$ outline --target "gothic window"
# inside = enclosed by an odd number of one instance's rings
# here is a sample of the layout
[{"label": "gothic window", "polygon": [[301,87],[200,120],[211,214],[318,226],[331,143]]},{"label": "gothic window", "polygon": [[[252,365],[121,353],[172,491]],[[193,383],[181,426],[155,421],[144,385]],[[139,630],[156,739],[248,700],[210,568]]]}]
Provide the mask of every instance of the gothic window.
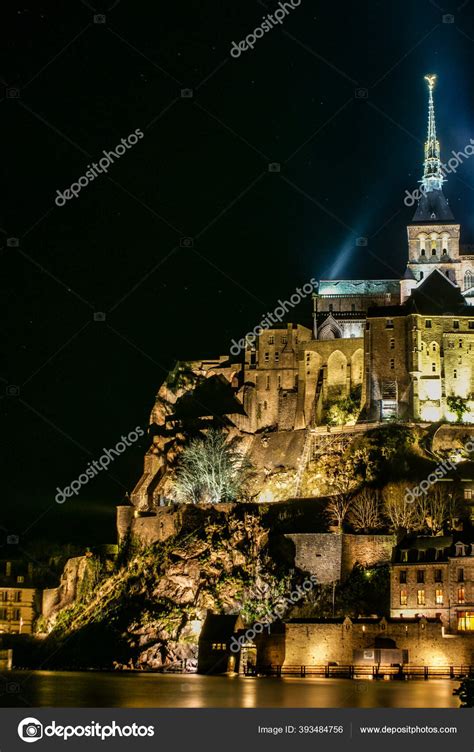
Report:
[{"label": "gothic window", "polygon": [[432,256],[436,256],[436,247],[433,247],[432,250]]},{"label": "gothic window", "polygon": [[464,289],[466,290],[473,286],[473,274],[471,270],[467,270],[465,273],[464,278]]},{"label": "gothic window", "polygon": [[423,247],[421,250],[421,256],[425,256],[426,254],[425,250]]}]

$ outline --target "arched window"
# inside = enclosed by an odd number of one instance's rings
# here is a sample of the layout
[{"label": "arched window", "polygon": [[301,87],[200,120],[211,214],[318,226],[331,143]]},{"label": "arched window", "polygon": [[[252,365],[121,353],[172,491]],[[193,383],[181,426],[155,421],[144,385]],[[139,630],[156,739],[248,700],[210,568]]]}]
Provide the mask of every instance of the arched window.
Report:
[{"label": "arched window", "polygon": [[473,286],[473,274],[471,270],[467,270],[465,273],[464,278],[464,289],[466,290]]}]

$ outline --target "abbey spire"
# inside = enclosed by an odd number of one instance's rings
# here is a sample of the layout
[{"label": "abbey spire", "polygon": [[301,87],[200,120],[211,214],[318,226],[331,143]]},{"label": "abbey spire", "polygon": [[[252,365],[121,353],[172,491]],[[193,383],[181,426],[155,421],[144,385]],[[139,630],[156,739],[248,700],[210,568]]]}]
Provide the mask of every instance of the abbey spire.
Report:
[{"label": "abbey spire", "polygon": [[427,137],[424,148],[424,167],[423,176],[420,182],[422,195],[412,222],[450,221],[454,219],[446,198],[441,187],[445,181],[440,153],[440,145],[437,137],[436,128],[435,112],[433,92],[437,78],[436,74],[430,74],[425,76],[428,86],[428,124]]},{"label": "abbey spire", "polygon": [[425,79],[428,83],[429,96],[428,105],[428,124],[427,139],[425,143],[424,152],[425,156],[423,177],[421,183],[425,192],[429,192],[433,190],[440,190],[445,181],[441,170],[440,147],[436,134],[436,128],[433,92],[437,76],[433,74],[425,76]]}]

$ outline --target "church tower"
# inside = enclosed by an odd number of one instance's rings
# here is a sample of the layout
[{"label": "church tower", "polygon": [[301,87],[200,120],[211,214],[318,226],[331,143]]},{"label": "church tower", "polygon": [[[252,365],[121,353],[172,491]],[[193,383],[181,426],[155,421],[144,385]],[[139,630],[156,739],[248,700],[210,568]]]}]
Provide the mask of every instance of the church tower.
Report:
[{"label": "church tower", "polygon": [[409,258],[406,272],[402,285],[402,303],[407,298],[414,287],[437,269],[454,284],[465,290],[463,270],[465,265],[462,261],[459,250],[460,226],[455,220],[443,191],[445,167],[441,161],[440,146],[437,136],[433,93],[436,80],[436,75],[426,75],[425,79],[428,85],[428,122],[427,137],[424,149],[424,170],[420,188],[421,196],[412,221],[408,226],[408,236]]}]

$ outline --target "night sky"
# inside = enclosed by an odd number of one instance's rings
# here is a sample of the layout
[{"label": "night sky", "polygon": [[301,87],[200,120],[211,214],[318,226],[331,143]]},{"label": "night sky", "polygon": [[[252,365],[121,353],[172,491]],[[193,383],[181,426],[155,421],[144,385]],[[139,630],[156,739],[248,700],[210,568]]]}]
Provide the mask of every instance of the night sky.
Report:
[{"label": "night sky", "polygon": [[[1,25],[9,40],[2,69],[3,187],[0,209],[0,281],[2,318],[0,404],[4,442],[2,448],[0,558],[7,549],[4,534],[19,534],[24,549],[41,539],[87,544],[115,540],[114,509],[140,476],[146,443],[143,439],[83,489],[75,502],[54,503],[55,489],[69,484],[95,459],[138,425],[146,426],[157,389],[174,360],[210,357],[227,352],[232,338],[239,339],[282,299],[313,277],[397,278],[406,263],[405,226],[414,212],[403,205],[404,190],[413,191],[420,177],[426,124],[425,73],[437,72],[436,111],[443,160],[474,138],[474,31],[473,4],[389,1],[349,4],[304,1],[236,60],[230,56],[231,43],[247,36],[279,5],[274,2],[195,0],[166,2],[36,2],[3,7]],[[474,242],[474,160],[470,158],[444,187],[456,217],[463,225],[463,242]],[[86,173],[87,167],[139,128],[145,136],[62,208],[55,205],[55,197]],[[280,163],[280,172],[269,172],[269,163]],[[356,246],[357,237],[367,237],[368,246]],[[105,321],[94,321],[94,313],[105,313]]]}]

